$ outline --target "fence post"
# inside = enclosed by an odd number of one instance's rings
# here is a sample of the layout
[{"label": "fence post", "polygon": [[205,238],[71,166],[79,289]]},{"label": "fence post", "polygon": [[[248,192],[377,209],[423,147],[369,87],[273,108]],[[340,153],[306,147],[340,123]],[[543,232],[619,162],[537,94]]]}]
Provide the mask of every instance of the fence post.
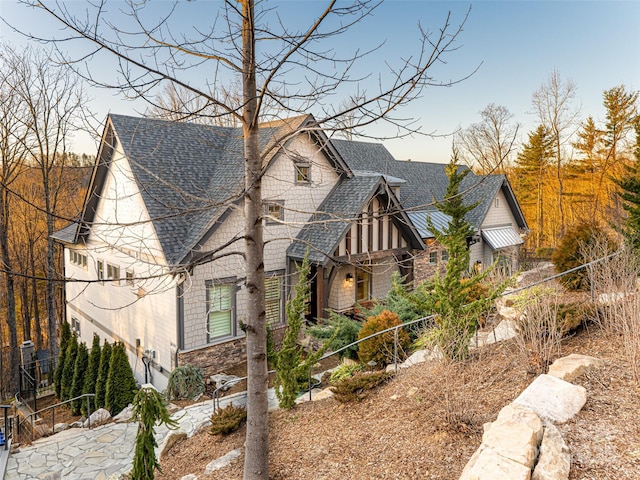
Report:
[{"label": "fence post", "polygon": [[395,369],[395,373],[397,376],[398,368],[398,331],[399,327],[394,328],[394,357]]}]

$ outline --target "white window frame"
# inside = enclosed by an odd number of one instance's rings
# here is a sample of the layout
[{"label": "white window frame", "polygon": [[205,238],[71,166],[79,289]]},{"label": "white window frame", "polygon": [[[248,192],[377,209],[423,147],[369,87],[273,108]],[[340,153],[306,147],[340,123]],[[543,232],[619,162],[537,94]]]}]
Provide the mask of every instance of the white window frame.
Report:
[{"label": "white window frame", "polygon": [[[207,343],[213,343],[236,336],[236,288],[235,283],[227,279],[215,281],[208,281],[206,284],[206,297],[207,319],[206,327],[207,335]],[[212,332],[212,315],[226,313],[228,316],[229,328],[220,333]],[[212,295],[215,290],[226,290],[229,296],[227,304],[222,296],[215,298]],[[221,303],[217,305],[213,304],[217,301]]]},{"label": "white window frame", "polygon": [[88,263],[88,259],[87,255],[79,252],[75,250],[69,250],[70,263],[85,270],[87,270]]},{"label": "white window frame", "polygon": [[295,184],[307,184],[311,183],[311,162],[301,162],[297,161],[299,162],[294,162],[295,180]]},{"label": "white window frame", "polygon": [[120,282],[120,267],[117,265],[109,263],[106,263],[106,279],[115,283],[119,284]]},{"label": "white window frame", "polygon": [[98,280],[103,281],[105,280],[105,262],[102,260],[97,260],[96,263],[96,268],[97,276]]}]

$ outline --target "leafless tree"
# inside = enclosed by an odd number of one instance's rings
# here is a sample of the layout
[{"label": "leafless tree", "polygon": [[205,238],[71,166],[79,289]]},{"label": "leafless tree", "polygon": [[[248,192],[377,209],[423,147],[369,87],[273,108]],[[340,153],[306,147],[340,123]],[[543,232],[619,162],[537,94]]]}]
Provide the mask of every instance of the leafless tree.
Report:
[{"label": "leafless tree", "polygon": [[576,124],[580,109],[574,107],[573,102],[575,98],[577,87],[571,80],[563,81],[555,68],[546,81],[532,95],[532,105],[540,123],[548,130],[553,138],[554,146],[556,177],[558,188],[558,206],[560,218],[560,225],[559,236],[563,237],[566,227],[566,219],[564,207],[564,192],[563,167],[568,160],[570,153],[566,147],[570,144],[571,138],[576,128]]},{"label": "leafless tree", "polygon": [[456,134],[454,140],[462,158],[470,167],[474,167],[482,173],[505,173],[510,165],[510,158],[514,148],[519,127],[518,123],[513,122],[514,115],[505,107],[491,103],[480,112],[481,121],[470,125]]},{"label": "leafless tree", "polygon": [[[310,130],[322,123],[325,129],[363,128],[376,122],[387,123],[394,137],[420,132],[416,125],[398,114],[397,110],[420,96],[426,87],[451,85],[461,80],[440,82],[431,76],[432,67],[443,61],[446,54],[457,47],[456,40],[467,17],[457,26],[452,26],[450,14],[434,33],[419,27],[417,48],[388,63],[374,62],[382,67],[375,90],[355,94],[343,93],[363,79],[353,74],[355,64],[366,58],[376,47],[364,51],[356,47],[346,54],[321,45],[348,31],[373,13],[380,2],[361,0],[344,3],[334,1],[308,3],[315,15],[309,26],[288,25],[274,6],[252,0],[225,1],[206,27],[197,27],[181,32],[173,21],[177,10],[195,8],[192,3],[171,5],[163,17],[148,11],[146,2],[129,2],[128,16],[110,17],[104,1],[94,2],[91,11],[75,15],[65,3],[51,4],[36,0],[24,2],[45,11],[65,26],[63,37],[54,38],[62,55],[64,40],[85,39],[91,47],[86,55],[72,60],[63,55],[63,60],[95,85],[119,89],[132,97],[139,97],[158,107],[155,92],[165,84],[190,95],[185,102],[172,103],[167,110],[184,118],[192,118],[194,102],[206,108],[208,119],[227,116],[242,126],[244,140],[245,186],[243,194],[246,283],[248,306],[246,330],[248,413],[244,478],[268,479],[268,438],[266,332],[265,317],[261,179],[264,172],[263,155],[258,140],[258,129],[261,122],[292,115],[313,113],[318,123],[304,126]],[[119,77],[112,80],[93,76],[91,66],[97,58],[110,58],[117,61]],[[241,84],[241,95],[237,98],[222,94],[221,85]],[[345,96],[347,108],[339,111],[326,104],[339,104],[338,93]],[[276,149],[286,138],[281,138],[272,143]],[[351,118],[346,127],[343,121],[346,116]],[[327,101],[331,94],[336,101]]]}]

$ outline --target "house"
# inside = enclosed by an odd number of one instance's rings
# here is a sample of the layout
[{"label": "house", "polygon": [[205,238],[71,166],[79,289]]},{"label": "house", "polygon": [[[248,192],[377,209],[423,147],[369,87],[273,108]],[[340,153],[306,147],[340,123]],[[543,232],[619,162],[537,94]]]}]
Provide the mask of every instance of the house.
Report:
[{"label": "house", "polygon": [[[242,188],[244,184],[243,141],[241,129],[109,115],[80,219],[53,235],[64,247],[65,276],[72,280],[66,284],[66,315],[82,341],[89,343],[93,336],[124,342],[137,380],[164,389],[171,369],[187,363],[197,364],[208,374],[220,371],[242,360],[244,352],[243,320],[246,316],[246,291],[244,286]],[[382,145],[329,139],[309,115],[261,125],[260,141],[264,162],[263,188],[266,319],[275,333],[284,327],[284,303],[296,278],[296,264],[308,254],[312,271],[310,317],[324,317],[327,310],[348,311],[357,303],[386,295],[394,272],[413,279],[416,253],[423,255],[433,241],[420,220],[433,213],[432,198],[442,198],[447,182],[442,165],[396,161]],[[520,243],[515,229],[527,227],[505,178],[468,176],[469,198],[482,200],[471,214],[479,241],[473,247],[474,257],[488,263],[503,249]]]}]

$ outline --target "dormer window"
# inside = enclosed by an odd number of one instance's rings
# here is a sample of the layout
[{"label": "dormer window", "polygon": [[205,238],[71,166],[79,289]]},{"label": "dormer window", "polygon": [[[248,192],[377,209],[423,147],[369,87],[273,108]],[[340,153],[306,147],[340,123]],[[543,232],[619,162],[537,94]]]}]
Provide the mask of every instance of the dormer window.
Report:
[{"label": "dormer window", "polygon": [[295,172],[295,182],[298,184],[306,184],[310,183],[310,171],[311,167],[309,163],[303,162],[294,162]]}]

